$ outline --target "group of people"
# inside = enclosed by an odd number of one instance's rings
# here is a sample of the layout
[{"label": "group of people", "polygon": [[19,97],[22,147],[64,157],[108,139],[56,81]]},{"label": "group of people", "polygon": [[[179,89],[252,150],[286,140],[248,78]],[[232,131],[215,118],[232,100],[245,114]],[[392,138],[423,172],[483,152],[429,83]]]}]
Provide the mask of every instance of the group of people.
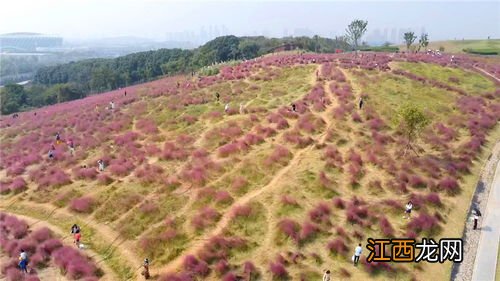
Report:
[{"label": "group of people", "polygon": [[[59,132],[57,132],[55,136],[55,144],[52,144],[48,152],[48,158],[51,160],[55,158],[56,145],[59,145],[63,143],[65,141],[63,141]],[[75,145],[73,139],[70,138],[66,143],[67,146],[71,155],[73,156],[75,152]]]}]

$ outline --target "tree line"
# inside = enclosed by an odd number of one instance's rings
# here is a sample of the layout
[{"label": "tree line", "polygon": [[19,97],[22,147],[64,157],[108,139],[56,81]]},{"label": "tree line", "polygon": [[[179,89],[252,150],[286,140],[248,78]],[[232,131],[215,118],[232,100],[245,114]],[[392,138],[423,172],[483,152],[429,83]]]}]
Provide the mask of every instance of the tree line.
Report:
[{"label": "tree line", "polygon": [[263,36],[249,37],[238,37],[230,35],[216,38],[200,47],[192,50],[176,49],[164,49],[135,53],[111,59],[90,59],[52,66],[43,67],[37,70],[32,85],[28,87],[9,85],[0,90],[1,108],[1,114],[7,114],[80,98],[93,94],[152,80],[165,75],[172,75],[192,72],[206,66],[225,61],[251,59],[271,52],[283,46],[289,48],[320,52],[333,52],[337,49],[345,50],[351,48],[343,36],[333,39],[316,36],[310,37],[267,38]]}]

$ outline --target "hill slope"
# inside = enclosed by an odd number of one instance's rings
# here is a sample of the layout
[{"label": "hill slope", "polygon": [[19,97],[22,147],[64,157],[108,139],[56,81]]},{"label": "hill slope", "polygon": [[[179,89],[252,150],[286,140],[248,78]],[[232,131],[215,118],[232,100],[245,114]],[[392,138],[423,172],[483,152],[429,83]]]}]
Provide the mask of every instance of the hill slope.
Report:
[{"label": "hill slope", "polygon": [[[370,237],[460,237],[467,207],[473,190],[475,174],[484,158],[483,149],[499,136],[500,99],[498,82],[481,71],[496,75],[500,66],[460,55],[451,66],[449,56],[433,57],[419,54],[406,57],[383,54],[364,54],[359,57],[344,55],[298,55],[268,56],[222,69],[219,75],[194,79],[190,77],[172,77],[76,101],[25,113],[16,119],[2,119],[0,139],[2,210],[42,220],[66,231],[75,222],[82,226],[85,241],[122,280],[139,277],[136,270],[145,256],[153,261],[152,271],[166,280],[175,280],[172,276],[196,276],[200,280],[221,280],[220,276],[233,274],[265,280],[284,275],[292,279],[319,280],[322,269],[329,268],[335,275],[357,279],[446,279],[451,265],[421,264],[366,264],[354,269],[349,261],[355,246]],[[392,121],[396,111],[406,101],[420,106],[432,120],[418,143],[420,157],[413,154],[401,155],[405,142]],[[47,159],[47,151],[54,142],[56,132],[77,145],[74,157],[65,144],[56,144],[55,159]],[[407,200],[413,200],[415,211],[411,220],[401,219]],[[97,172],[97,159],[106,161],[105,171]],[[358,97],[364,97],[365,106],[361,111],[357,107]],[[116,109],[105,109],[111,100]],[[296,104],[296,112],[291,111],[290,103]]]}]

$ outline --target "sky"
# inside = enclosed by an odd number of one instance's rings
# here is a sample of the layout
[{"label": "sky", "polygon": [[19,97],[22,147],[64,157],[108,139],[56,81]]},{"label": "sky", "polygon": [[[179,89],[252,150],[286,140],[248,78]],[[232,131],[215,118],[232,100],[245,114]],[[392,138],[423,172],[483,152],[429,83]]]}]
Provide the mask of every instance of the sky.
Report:
[{"label": "sky", "polygon": [[419,34],[424,31],[428,33],[431,40],[496,38],[500,38],[500,1],[324,1],[320,2],[306,1],[185,1],[153,0],[3,0],[0,4],[0,34],[12,32],[36,32],[61,36],[67,39],[89,39],[128,36],[148,38],[161,41],[167,40],[186,41],[205,41],[224,34],[245,35],[262,35],[275,37],[307,35],[318,35],[330,37],[342,35],[349,22],[355,19],[368,20],[368,29],[365,41],[400,41],[404,31],[412,30]]}]

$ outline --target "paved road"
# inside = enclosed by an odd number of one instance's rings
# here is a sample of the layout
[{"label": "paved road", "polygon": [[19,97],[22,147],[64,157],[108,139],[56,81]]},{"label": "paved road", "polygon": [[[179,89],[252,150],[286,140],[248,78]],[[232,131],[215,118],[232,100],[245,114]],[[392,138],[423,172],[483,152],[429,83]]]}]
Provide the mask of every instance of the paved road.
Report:
[{"label": "paved road", "polygon": [[[483,219],[481,222],[481,235],[477,252],[472,280],[475,281],[491,281],[495,280],[498,250],[500,239],[500,163],[497,165],[495,175],[492,183],[492,187],[485,212],[483,212]],[[500,280],[500,275],[496,277]]]}]

